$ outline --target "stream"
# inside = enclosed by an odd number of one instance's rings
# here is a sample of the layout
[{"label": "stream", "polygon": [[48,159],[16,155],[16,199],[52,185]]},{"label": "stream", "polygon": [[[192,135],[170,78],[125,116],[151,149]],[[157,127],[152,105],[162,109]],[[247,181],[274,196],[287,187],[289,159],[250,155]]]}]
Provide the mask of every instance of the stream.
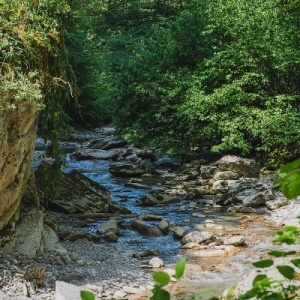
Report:
[{"label": "stream", "polygon": [[[222,211],[218,208],[212,208],[201,206],[196,202],[187,200],[181,195],[181,202],[177,204],[171,204],[159,206],[147,207],[137,206],[136,201],[151,190],[156,188],[163,189],[168,189],[168,186],[161,185],[148,179],[142,184],[148,188],[139,188],[126,185],[128,178],[115,177],[109,171],[110,162],[105,160],[92,161],[90,160],[78,161],[71,156],[73,155],[68,155],[67,160],[67,166],[63,171],[67,173],[74,169],[80,172],[92,180],[105,187],[110,191],[112,200],[121,204],[131,211],[132,213],[137,215],[148,214],[159,216],[184,228],[189,232],[195,230],[194,226],[203,223],[206,219],[210,219],[225,226],[235,227],[243,216],[243,214],[235,214]],[[173,237],[171,232],[164,236],[160,237],[146,237],[141,235],[131,228],[131,218],[124,218],[119,233],[119,238],[117,242],[112,244],[121,248],[139,251],[154,249],[158,250],[165,263],[176,263],[182,254],[181,242]],[[98,224],[105,221],[100,220],[90,224],[86,229],[92,233],[96,233]]]},{"label": "stream", "polygon": [[[128,185],[129,178],[117,177],[112,175],[109,171],[110,162],[106,160],[76,160],[72,155],[68,153],[64,170],[67,173],[75,169],[106,188],[110,191],[111,199],[124,206],[136,215],[152,215],[159,216],[185,229],[189,232],[201,229],[205,220],[209,219],[223,226],[226,232],[224,236],[243,235],[247,241],[247,247],[239,247],[234,255],[215,257],[196,257],[192,255],[192,250],[184,250],[179,240],[174,238],[172,232],[160,237],[144,237],[131,228],[132,218],[124,218],[119,229],[118,241],[110,244],[116,247],[137,252],[148,250],[158,250],[160,254],[158,256],[164,261],[165,265],[173,265],[183,256],[187,256],[187,266],[184,279],[180,280],[172,293],[178,294],[183,293],[186,298],[187,294],[194,295],[197,291],[209,288],[213,291],[202,299],[208,299],[219,294],[239,281],[241,277],[249,268],[249,261],[258,260],[261,254],[271,250],[273,244],[269,242],[277,229],[262,222],[262,215],[238,213],[231,213],[211,205],[202,205],[206,201],[188,200],[182,195],[178,195],[181,199],[180,203],[149,207],[137,206],[136,201],[153,189],[168,190],[170,186],[158,182],[152,177],[139,178],[142,182],[143,188]],[[99,220],[88,225],[85,229],[92,233],[96,233],[98,225],[104,220]],[[242,220],[250,220],[245,227],[241,226]],[[155,220],[148,223],[156,224],[159,222]]]}]

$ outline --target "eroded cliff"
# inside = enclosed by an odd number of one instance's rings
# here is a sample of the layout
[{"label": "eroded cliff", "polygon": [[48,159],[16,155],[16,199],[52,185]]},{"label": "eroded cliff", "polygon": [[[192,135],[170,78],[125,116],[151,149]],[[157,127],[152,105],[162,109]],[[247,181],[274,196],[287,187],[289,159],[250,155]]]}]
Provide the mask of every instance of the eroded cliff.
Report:
[{"label": "eroded cliff", "polygon": [[4,228],[13,217],[18,215],[20,208],[21,199],[24,192],[30,171],[35,142],[38,119],[38,112],[36,104],[32,102],[24,102],[18,102],[16,109],[7,111],[0,112],[0,126],[1,130],[0,135],[0,231]]}]

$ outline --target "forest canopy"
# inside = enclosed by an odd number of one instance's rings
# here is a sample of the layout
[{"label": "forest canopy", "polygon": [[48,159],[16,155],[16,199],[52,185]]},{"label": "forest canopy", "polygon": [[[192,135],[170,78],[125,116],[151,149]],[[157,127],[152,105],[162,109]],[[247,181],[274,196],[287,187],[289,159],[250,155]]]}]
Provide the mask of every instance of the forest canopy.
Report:
[{"label": "forest canopy", "polygon": [[[291,0],[146,0],[92,0],[88,1],[72,0],[59,1],[53,0],[29,1],[12,1],[8,4],[0,0],[1,46],[1,76],[5,76],[9,54],[15,56],[15,67],[34,85],[32,72],[47,67],[49,73],[65,82],[72,82],[73,70],[77,86],[72,93],[76,100],[70,102],[65,111],[75,123],[95,127],[108,122],[113,122],[127,139],[143,147],[152,147],[161,152],[180,155],[196,145],[198,149],[251,156],[270,163],[293,159],[299,155],[300,143],[300,81],[300,2]],[[58,103],[69,94],[68,86],[64,86],[64,92],[55,98]],[[21,49],[8,54],[12,43],[17,43],[13,49]],[[49,64],[49,57],[57,63]],[[40,98],[37,90],[33,97]],[[41,89],[46,95],[49,89]]]}]

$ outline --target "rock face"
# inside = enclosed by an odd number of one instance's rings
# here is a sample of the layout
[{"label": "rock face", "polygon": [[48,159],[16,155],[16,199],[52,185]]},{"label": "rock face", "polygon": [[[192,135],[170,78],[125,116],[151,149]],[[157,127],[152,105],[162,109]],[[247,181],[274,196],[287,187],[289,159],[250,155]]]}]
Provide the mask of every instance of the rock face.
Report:
[{"label": "rock face", "polygon": [[30,171],[35,142],[38,117],[38,113],[36,105],[30,102],[20,102],[14,111],[10,111],[0,112],[0,232],[19,211],[21,200]]},{"label": "rock face", "polygon": [[[69,214],[82,213],[101,213],[105,212],[120,213],[129,213],[129,210],[117,203],[110,200],[110,192],[105,188],[75,170],[70,173],[66,174],[62,172],[60,173],[59,196],[52,200],[52,203],[49,203],[49,206],[55,209]],[[43,169],[49,166],[46,164],[41,164],[40,169],[36,172],[37,176],[38,189],[43,190],[43,182],[40,181],[39,177],[39,173],[43,171]]]}]

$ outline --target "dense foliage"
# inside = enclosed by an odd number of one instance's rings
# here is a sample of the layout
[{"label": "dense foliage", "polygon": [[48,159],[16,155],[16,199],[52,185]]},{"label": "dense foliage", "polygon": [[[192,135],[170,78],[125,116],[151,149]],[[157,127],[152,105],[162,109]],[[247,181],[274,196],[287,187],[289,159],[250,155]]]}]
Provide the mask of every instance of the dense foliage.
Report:
[{"label": "dense foliage", "polygon": [[[299,24],[300,5],[297,1],[287,0],[202,0],[131,0],[94,0],[86,1],[72,0],[8,1],[0,0],[0,12],[1,108],[13,108],[17,99],[28,99],[46,106],[41,115],[43,127],[40,132],[50,133],[57,138],[62,135],[63,123],[67,118],[62,109],[70,94],[78,99],[69,104],[66,112],[74,121],[86,126],[98,126],[105,122],[113,121],[126,138],[145,147],[153,147],[161,151],[178,154],[183,153],[196,146],[201,150],[209,150],[253,156],[269,162],[280,159],[290,160],[298,155],[300,147],[299,96],[300,63]],[[69,60],[75,73],[78,87],[72,89],[75,78],[70,68]]]},{"label": "dense foliage", "polygon": [[1,83],[0,90],[0,109],[2,113],[7,110],[16,108],[18,101],[31,101],[43,109],[41,116],[41,131],[46,138],[53,141],[53,146],[49,151],[54,150],[55,143],[63,134],[65,114],[63,110],[64,104],[72,91],[72,84],[74,80],[74,76],[68,61],[64,40],[64,30],[70,11],[67,1],[54,0],[50,1],[45,0],[41,1],[23,0],[24,1],[12,0],[8,1],[0,0],[0,79]]},{"label": "dense foliage", "polygon": [[285,157],[289,159],[296,156],[299,151],[299,103],[299,16],[300,8],[298,2],[292,1],[255,0],[183,1],[170,1],[136,0],[132,1],[116,0],[108,1],[94,0],[85,10],[89,13],[85,16],[92,22],[88,32],[93,42],[93,46],[97,45],[98,74],[93,78],[98,87],[102,109],[109,109],[110,115],[126,137],[145,146],[152,146],[164,151],[175,152],[185,151],[192,146],[224,152],[233,152],[245,155],[255,155],[262,159],[276,157]]}]

